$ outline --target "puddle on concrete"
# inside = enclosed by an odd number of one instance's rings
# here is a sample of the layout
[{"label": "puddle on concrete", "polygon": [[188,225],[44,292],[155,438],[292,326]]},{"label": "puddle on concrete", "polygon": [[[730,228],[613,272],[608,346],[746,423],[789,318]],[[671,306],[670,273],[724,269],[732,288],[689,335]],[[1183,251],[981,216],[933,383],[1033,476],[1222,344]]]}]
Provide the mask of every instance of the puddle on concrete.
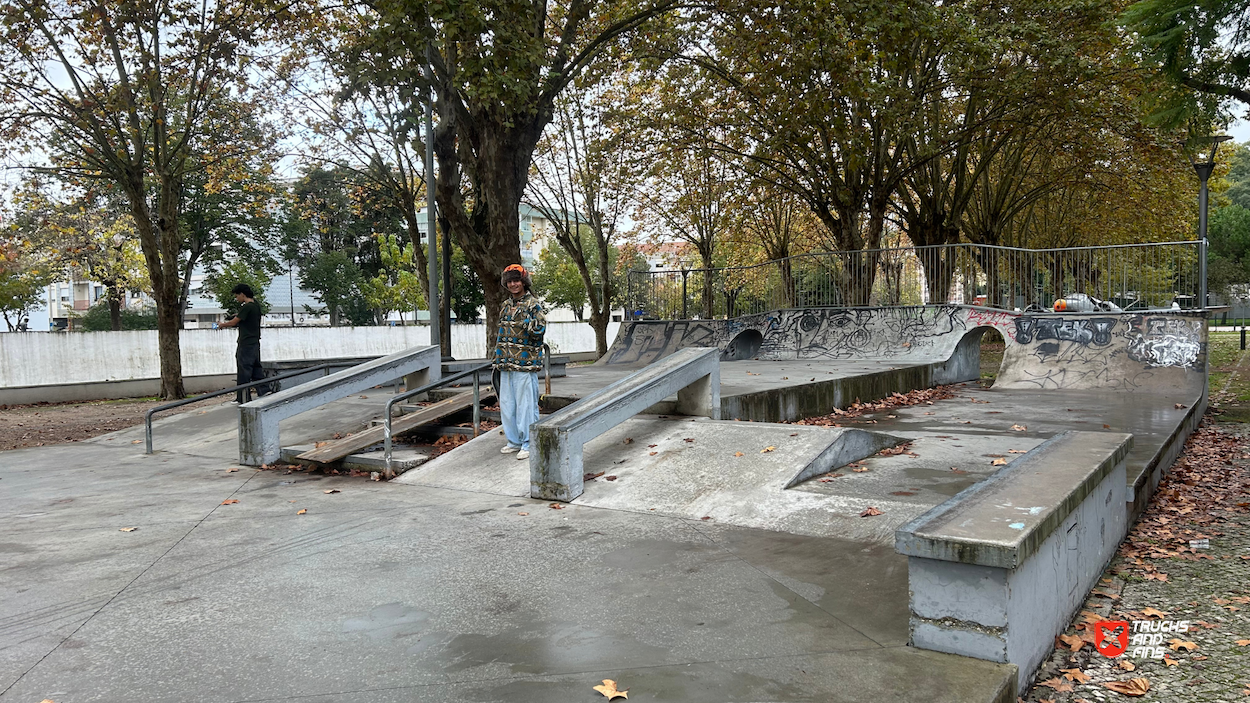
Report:
[{"label": "puddle on concrete", "polygon": [[390,603],[375,607],[364,616],[346,619],[343,623],[343,631],[347,633],[357,633],[362,634],[375,641],[384,641],[419,635],[424,630],[429,617],[428,613],[407,606],[401,603]]},{"label": "puddle on concrete", "polygon": [[541,674],[555,671],[586,670],[608,667],[625,668],[671,663],[672,653],[669,649],[641,643],[628,635],[586,628],[576,623],[552,623],[535,621],[527,625],[507,630],[496,635],[462,634],[453,638],[439,654],[447,659],[446,671],[460,671],[492,663],[508,664],[513,674]]}]

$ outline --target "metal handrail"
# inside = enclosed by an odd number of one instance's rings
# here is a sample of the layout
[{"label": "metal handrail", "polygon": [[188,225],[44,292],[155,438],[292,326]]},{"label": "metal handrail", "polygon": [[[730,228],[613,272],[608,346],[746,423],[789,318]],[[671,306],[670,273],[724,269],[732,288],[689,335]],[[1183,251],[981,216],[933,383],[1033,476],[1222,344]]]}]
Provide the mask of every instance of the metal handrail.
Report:
[{"label": "metal handrail", "polygon": [[156,413],[194,403],[211,398],[238,392],[238,391],[322,370],[333,368],[347,368],[358,364],[353,363],[339,362],[331,362],[292,371],[245,384],[176,401],[150,409],[145,415],[145,454],[153,454],[153,446],[152,419]]},{"label": "metal handrail", "polygon": [[474,436],[478,436],[480,429],[480,372],[491,367],[491,363],[487,362],[450,376],[445,377],[415,389],[401,393],[389,399],[385,405],[383,426],[384,430],[384,458],[385,462],[384,477],[388,479],[395,477],[392,467],[392,408],[398,402],[429,391],[434,390],[470,375],[473,375],[473,414]]}]

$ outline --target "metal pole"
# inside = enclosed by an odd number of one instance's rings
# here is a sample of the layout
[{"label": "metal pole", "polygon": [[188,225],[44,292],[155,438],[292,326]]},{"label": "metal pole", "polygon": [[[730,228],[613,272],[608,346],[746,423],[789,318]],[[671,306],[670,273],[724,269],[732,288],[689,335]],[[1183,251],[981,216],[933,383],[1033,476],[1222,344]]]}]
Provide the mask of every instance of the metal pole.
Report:
[{"label": "metal pole", "polygon": [[686,268],[681,269],[682,279],[682,319],[688,319],[687,298],[687,279],[689,272]]},{"label": "metal pole", "polygon": [[474,437],[480,436],[480,384],[479,373],[475,372],[473,375],[473,417]]},{"label": "metal pole", "polygon": [[[427,304],[430,320],[430,343],[434,344],[437,340],[441,340],[439,315],[439,275],[434,188],[434,168],[432,103],[433,73],[428,59],[424,67],[427,83],[425,94],[425,133],[426,139],[424,159],[424,172],[427,200],[427,253],[429,286]],[[388,450],[388,459],[387,470],[390,470]],[[427,59],[429,50],[427,46]]]},{"label": "metal pole", "polygon": [[443,359],[452,359],[450,322],[451,312],[451,303],[450,299],[452,287],[451,264],[451,243],[449,230],[444,229],[442,233],[442,276],[443,288],[441,302],[440,338],[441,354]]},{"label": "metal pole", "polygon": [[289,296],[291,320],[291,326],[294,327],[296,326],[295,312],[293,298],[293,261],[288,259]]}]

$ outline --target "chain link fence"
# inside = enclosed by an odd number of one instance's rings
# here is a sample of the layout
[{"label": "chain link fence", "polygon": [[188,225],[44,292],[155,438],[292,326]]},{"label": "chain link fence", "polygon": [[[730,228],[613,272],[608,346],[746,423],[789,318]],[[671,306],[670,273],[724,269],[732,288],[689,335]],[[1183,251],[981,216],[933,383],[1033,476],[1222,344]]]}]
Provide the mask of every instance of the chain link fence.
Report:
[{"label": "chain link fence", "polygon": [[679,319],[733,317],[779,309],[815,307],[887,307],[945,303],[976,305],[1005,310],[1050,309],[1055,301],[1071,294],[1084,294],[1128,310],[1202,307],[1205,296],[1205,243],[1196,241],[1035,250],[971,244],[812,253],[751,266],[629,272],[626,311],[629,319]]}]

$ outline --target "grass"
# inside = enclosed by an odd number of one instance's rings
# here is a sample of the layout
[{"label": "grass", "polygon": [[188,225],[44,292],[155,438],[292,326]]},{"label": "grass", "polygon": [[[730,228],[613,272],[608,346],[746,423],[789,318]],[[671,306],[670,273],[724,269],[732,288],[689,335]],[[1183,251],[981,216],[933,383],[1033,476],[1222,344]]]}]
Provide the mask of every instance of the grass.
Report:
[{"label": "grass", "polygon": [[980,352],[980,386],[991,387],[1000,369],[1003,357],[1005,345],[1001,342],[996,343],[982,342]]},{"label": "grass", "polygon": [[1213,405],[1223,411],[1222,420],[1237,422],[1250,422],[1250,357],[1250,350],[1244,351],[1240,349],[1240,333],[1212,333],[1209,338],[1208,359],[1211,401]]}]

